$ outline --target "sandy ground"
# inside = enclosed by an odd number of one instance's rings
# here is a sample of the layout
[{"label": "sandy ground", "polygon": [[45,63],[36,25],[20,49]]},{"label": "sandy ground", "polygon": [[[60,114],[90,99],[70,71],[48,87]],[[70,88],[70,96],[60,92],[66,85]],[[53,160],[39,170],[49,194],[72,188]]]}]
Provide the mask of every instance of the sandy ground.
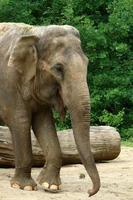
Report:
[{"label": "sandy ground", "polygon": [[[43,191],[41,187],[38,186],[38,191],[34,191],[30,192],[11,188],[9,182],[10,179],[13,175],[14,169],[0,169],[0,200],[60,200],[58,199],[65,200],[84,200],[88,199],[87,189],[91,187],[91,183],[82,165],[70,165],[68,166],[62,167],[61,173],[62,185],[62,192],[55,194],[48,193]],[[101,189],[97,195],[90,198],[93,200],[133,200],[133,148],[126,147],[122,147],[121,153],[119,157],[113,161],[102,163],[97,164],[98,169],[101,177],[102,184]],[[35,180],[41,169],[33,169],[32,173]],[[81,173],[85,174],[85,179],[80,179],[79,177]]]}]

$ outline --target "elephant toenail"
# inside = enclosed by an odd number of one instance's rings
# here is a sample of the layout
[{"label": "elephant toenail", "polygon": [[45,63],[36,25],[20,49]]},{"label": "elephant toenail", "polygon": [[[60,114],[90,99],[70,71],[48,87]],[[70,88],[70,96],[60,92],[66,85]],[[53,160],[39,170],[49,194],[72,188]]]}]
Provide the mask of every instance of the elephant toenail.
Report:
[{"label": "elephant toenail", "polygon": [[32,191],[32,189],[33,191],[32,186],[25,186],[24,189],[26,191]]},{"label": "elephant toenail", "polygon": [[56,185],[51,185],[50,188],[52,190],[58,190],[58,186]]},{"label": "elephant toenail", "polygon": [[35,185],[34,190],[37,191],[37,186],[36,187]]},{"label": "elephant toenail", "polygon": [[46,182],[45,182],[41,185],[45,188],[49,188],[49,184]]},{"label": "elephant toenail", "polygon": [[58,188],[60,191],[62,189],[62,185],[59,185]]},{"label": "elephant toenail", "polygon": [[17,184],[15,183],[11,185],[13,188],[20,189],[20,186]]}]

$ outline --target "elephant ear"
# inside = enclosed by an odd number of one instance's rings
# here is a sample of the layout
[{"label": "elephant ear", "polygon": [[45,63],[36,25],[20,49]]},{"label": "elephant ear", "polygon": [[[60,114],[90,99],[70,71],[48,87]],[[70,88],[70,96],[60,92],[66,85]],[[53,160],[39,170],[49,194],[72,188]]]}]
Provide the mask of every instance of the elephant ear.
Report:
[{"label": "elephant ear", "polygon": [[14,67],[22,76],[24,82],[27,83],[34,77],[36,73],[37,55],[37,51],[35,45],[39,39],[39,38],[33,35],[25,35],[27,36],[23,36],[17,40],[14,46],[15,47],[12,47],[8,63],[8,67]]}]

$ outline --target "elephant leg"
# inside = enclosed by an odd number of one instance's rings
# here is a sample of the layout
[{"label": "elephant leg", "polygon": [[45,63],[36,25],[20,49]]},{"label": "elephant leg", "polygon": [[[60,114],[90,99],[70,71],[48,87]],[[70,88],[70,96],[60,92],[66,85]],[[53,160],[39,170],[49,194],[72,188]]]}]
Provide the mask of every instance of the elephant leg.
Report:
[{"label": "elephant leg", "polygon": [[54,120],[53,118],[51,109],[48,109],[43,112],[35,113],[35,115],[33,118],[32,125],[34,133],[44,153],[44,154],[46,161],[46,162],[38,178],[39,183],[41,184],[45,191],[46,190],[52,192],[58,192],[60,189],[61,182],[60,179],[60,170],[62,163],[62,159],[60,147],[57,135],[55,128]]},{"label": "elephant leg", "polygon": [[12,138],[13,142],[15,157],[15,174],[13,178],[11,180],[11,185],[13,188],[17,188],[32,191],[30,190],[35,190],[37,189],[37,185],[31,176],[32,158],[31,138],[30,129],[30,124],[29,119],[25,113],[27,112],[23,110],[24,111],[18,111],[14,113],[13,114],[12,119],[9,126],[10,130],[12,134]]}]

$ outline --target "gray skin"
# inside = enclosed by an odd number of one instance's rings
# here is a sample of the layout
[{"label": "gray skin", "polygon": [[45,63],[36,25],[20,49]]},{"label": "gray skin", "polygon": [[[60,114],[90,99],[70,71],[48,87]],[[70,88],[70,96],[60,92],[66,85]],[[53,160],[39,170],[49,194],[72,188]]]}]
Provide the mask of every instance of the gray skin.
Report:
[{"label": "gray skin", "polygon": [[46,163],[39,176],[38,180],[44,189],[53,192],[59,191],[61,185],[60,176],[60,170],[62,163],[61,152],[54,121],[52,113],[52,109],[56,109],[60,114],[62,118],[65,116],[65,111],[67,108],[70,113],[75,140],[82,162],[92,181],[93,185],[92,189],[88,191],[90,196],[91,196],[97,193],[100,187],[100,180],[96,166],[91,152],[89,139],[90,123],[90,101],[88,88],[86,79],[88,60],[81,48],[80,36],[78,30],[71,26],[58,26],[54,25],[48,26],[36,27],[24,24],[6,23],[1,23],[0,26],[0,116],[9,128],[12,134],[15,156],[15,174],[11,181],[11,186],[14,187],[26,190],[36,190],[36,182],[31,178],[32,156],[31,140],[30,129],[32,128],[37,139],[43,151],[46,158]]}]

